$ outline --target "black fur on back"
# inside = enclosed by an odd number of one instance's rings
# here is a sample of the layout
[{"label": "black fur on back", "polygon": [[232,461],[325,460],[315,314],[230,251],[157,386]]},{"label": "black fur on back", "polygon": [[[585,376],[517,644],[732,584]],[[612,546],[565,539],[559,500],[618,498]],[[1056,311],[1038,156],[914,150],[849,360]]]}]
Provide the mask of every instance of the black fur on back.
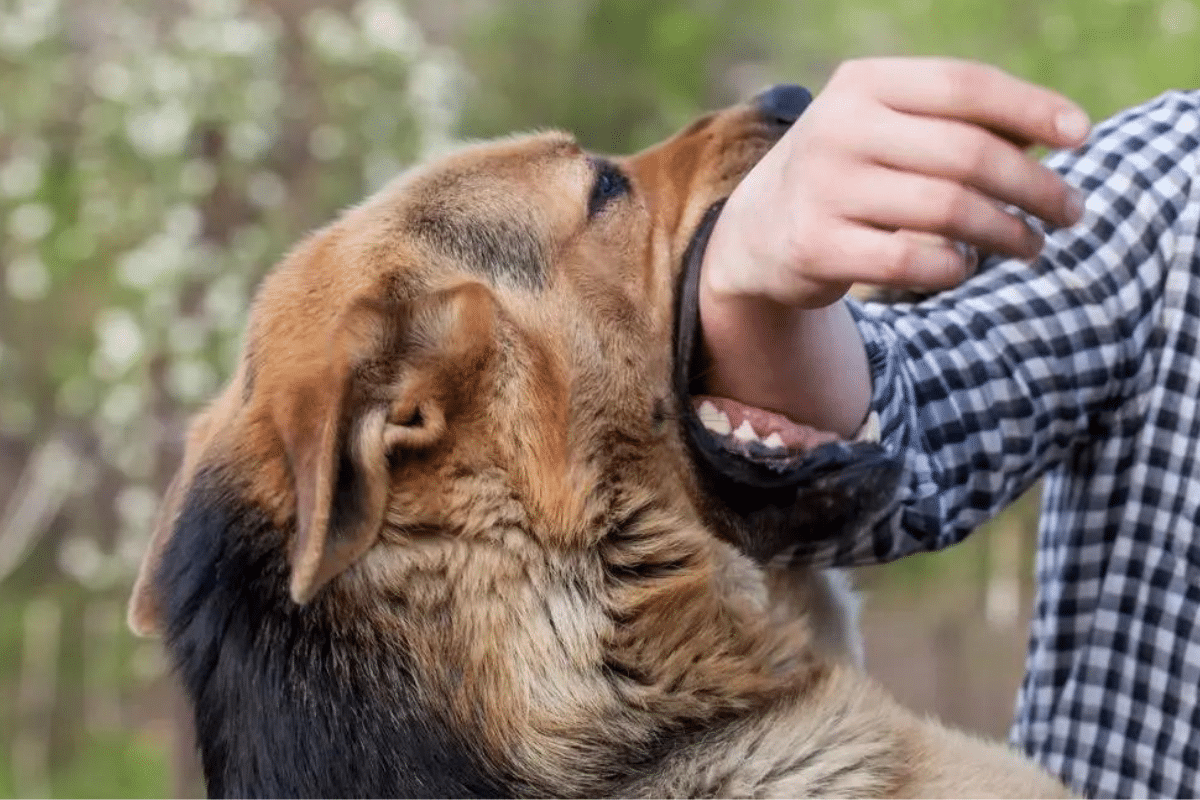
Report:
[{"label": "black fur on back", "polygon": [[214,471],[201,471],[190,490],[158,572],[158,585],[164,589],[167,647],[194,709],[197,735],[209,796],[277,797],[500,796],[513,792],[487,773],[463,737],[454,735],[440,719],[424,710],[402,643],[390,640],[331,599],[328,589],[306,606],[295,605],[287,592],[286,538],[261,511],[245,503],[233,484]]}]

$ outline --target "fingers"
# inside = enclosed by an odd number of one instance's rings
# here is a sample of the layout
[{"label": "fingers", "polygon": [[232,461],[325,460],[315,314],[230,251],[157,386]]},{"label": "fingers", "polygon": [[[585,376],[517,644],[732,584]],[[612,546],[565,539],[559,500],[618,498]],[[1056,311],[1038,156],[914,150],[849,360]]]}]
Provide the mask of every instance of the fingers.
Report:
[{"label": "fingers", "polygon": [[972,187],[985,196],[1017,207],[1055,226],[1069,226],[1078,222],[1083,210],[1082,198],[1053,171],[1028,156],[1011,143],[982,128],[953,120],[919,117],[904,113],[887,112],[877,121],[851,134],[852,144],[864,158],[894,169],[948,179]]},{"label": "fingers", "polygon": [[916,114],[955,118],[992,128],[1006,137],[1054,147],[1076,147],[1086,138],[1090,125],[1086,112],[1060,94],[1012,76],[995,67],[969,61],[948,59],[902,58],[852,61],[844,63],[832,77],[827,88],[846,86],[866,91],[894,110]]},{"label": "fingers", "polygon": [[962,281],[973,267],[974,252],[957,249],[953,241],[994,253],[1028,259],[1042,250],[1042,234],[1009,209],[1014,207],[1055,227],[1075,224],[1082,214],[1082,200],[1060,177],[1023,152],[1028,145],[1076,146],[1085,138],[1089,123],[1078,107],[1060,95],[981,64],[943,59],[877,59],[844,63],[809,108],[730,195],[709,245],[709,281],[722,290],[807,308],[830,304],[853,282],[927,290],[946,288]]},{"label": "fingers", "polygon": [[974,245],[984,250],[1020,258],[1030,258],[1040,252],[1043,242],[1042,235],[1016,216],[1005,212],[974,190],[952,181],[878,167],[868,167],[846,177],[842,192],[837,199],[839,216],[865,224],[891,230],[902,229],[927,232]]},{"label": "fingers", "polygon": [[900,230],[895,235],[905,237],[913,237],[927,242],[932,245],[943,248],[947,247],[952,248],[964,259],[967,277],[975,273],[979,263],[979,253],[976,248],[961,241],[947,239],[941,236],[921,232]]},{"label": "fingers", "polygon": [[[856,282],[931,291],[951,287],[963,281],[975,266],[973,254],[941,237],[904,231],[890,232],[861,225],[845,224],[832,231],[820,244],[824,252],[815,253],[807,278],[818,282],[825,277],[832,283]],[[835,267],[833,272],[823,276],[823,264]]]}]

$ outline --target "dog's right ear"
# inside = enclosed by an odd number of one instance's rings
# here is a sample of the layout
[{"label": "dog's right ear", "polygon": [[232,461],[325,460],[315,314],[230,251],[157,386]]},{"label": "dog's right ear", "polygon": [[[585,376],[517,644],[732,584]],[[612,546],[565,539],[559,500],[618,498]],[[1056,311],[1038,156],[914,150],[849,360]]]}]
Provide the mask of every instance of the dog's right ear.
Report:
[{"label": "dog's right ear", "polygon": [[[331,340],[315,343],[308,359],[294,358],[275,384],[262,369],[257,380],[262,396],[270,399],[274,424],[292,482],[296,525],[289,548],[290,592],[296,603],[308,603],[323,586],[362,556],[378,540],[390,487],[390,458],[399,452],[423,450],[444,439],[470,396],[478,393],[481,375],[495,347],[496,306],[489,290],[480,283],[469,282],[410,301],[358,300],[345,311],[333,328]],[[217,420],[231,417],[230,408],[219,408],[197,418],[189,433],[184,463],[168,488],[136,581],[126,617],[132,630],[141,635],[159,635],[164,629],[162,589],[158,584],[160,565],[202,459],[208,459],[213,437],[222,429]]]},{"label": "dog's right ear", "polygon": [[390,491],[390,459],[402,451],[425,450],[448,435],[448,426],[465,397],[479,389],[471,384],[494,347],[495,308],[491,293],[481,284],[470,282],[408,302],[359,301],[346,312],[339,325],[334,350],[320,384],[297,391],[277,420],[293,477],[296,502],[296,528],[290,550],[290,593],[295,603],[308,603],[322,587],[365,554],[378,540]]}]

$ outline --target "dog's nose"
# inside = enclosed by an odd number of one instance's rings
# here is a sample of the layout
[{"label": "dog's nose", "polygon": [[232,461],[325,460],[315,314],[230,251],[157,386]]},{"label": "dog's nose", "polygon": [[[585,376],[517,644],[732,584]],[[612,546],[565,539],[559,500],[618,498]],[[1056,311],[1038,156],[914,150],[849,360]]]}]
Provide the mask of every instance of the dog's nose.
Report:
[{"label": "dog's nose", "polygon": [[796,121],[812,100],[812,95],[808,90],[798,85],[784,84],[775,86],[760,93],[755,99],[758,110],[768,122],[787,127]]}]

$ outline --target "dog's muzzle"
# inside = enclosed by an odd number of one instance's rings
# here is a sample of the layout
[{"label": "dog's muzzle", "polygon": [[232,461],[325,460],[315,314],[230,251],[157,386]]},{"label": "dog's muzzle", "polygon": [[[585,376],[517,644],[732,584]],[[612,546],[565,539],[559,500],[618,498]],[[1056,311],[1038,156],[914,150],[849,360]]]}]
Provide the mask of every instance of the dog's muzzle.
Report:
[{"label": "dog's muzzle", "polygon": [[731,447],[728,438],[715,435],[702,423],[691,398],[703,393],[699,368],[703,360],[698,307],[701,265],[707,243],[724,204],[721,200],[706,212],[686,250],[680,284],[676,293],[673,385],[684,435],[704,491],[748,524],[735,526],[746,530],[733,533],[739,544],[749,554],[763,562],[790,553],[802,558],[803,552],[825,542],[852,535],[871,522],[894,495],[900,472],[899,462],[876,443],[835,441],[804,450],[785,451],[756,445]]}]

